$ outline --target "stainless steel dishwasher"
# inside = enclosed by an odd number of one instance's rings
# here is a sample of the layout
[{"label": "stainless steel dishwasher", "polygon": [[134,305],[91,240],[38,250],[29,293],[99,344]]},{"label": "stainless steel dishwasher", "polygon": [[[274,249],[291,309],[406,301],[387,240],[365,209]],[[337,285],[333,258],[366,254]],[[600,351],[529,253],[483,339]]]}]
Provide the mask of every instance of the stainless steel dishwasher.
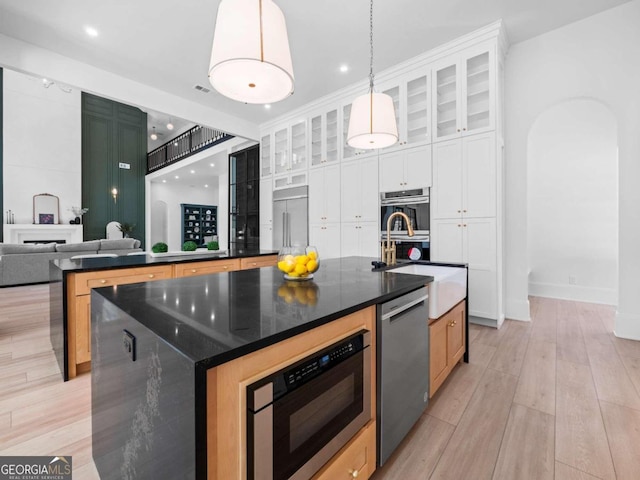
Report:
[{"label": "stainless steel dishwasher", "polygon": [[378,466],[383,465],[419,418],[427,405],[429,397],[429,341],[428,318],[428,288],[424,287],[377,306],[377,320],[377,420]]}]

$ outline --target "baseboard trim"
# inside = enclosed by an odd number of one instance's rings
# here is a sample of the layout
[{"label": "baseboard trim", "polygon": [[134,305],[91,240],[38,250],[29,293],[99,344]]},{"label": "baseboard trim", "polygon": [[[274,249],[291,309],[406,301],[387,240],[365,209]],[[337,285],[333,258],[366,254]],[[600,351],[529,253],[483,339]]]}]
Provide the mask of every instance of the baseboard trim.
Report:
[{"label": "baseboard trim", "polygon": [[611,305],[617,305],[617,290],[613,289],[596,287],[589,287],[573,285],[565,285],[546,283],[529,282],[529,294],[533,296],[593,303]]},{"label": "baseboard trim", "polygon": [[469,315],[469,323],[485,326],[495,328],[499,328],[498,321],[495,319],[488,319],[486,318]]},{"label": "baseboard trim", "polygon": [[617,311],[616,313],[614,333],[617,337],[627,339],[640,341],[640,315],[636,314],[625,314]]}]

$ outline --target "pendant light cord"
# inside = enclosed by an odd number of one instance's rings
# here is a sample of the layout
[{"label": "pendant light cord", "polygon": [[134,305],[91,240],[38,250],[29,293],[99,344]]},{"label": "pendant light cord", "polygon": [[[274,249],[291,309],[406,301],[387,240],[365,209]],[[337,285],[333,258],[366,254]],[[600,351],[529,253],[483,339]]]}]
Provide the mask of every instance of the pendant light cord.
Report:
[{"label": "pendant light cord", "polygon": [[370,84],[370,91],[373,92],[374,81],[373,66],[373,52],[374,54],[373,47],[373,0],[370,0],[370,72],[369,76]]}]

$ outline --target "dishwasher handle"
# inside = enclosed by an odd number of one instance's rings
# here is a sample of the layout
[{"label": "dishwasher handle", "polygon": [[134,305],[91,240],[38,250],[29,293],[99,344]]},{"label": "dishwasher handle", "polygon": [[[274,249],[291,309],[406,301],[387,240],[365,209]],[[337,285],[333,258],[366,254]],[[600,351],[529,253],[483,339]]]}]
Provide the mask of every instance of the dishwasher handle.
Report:
[{"label": "dishwasher handle", "polygon": [[382,315],[381,319],[384,321],[390,319],[395,316],[408,310],[424,302],[428,299],[428,294],[426,294],[408,303],[400,305],[396,307],[391,307],[390,311]]}]

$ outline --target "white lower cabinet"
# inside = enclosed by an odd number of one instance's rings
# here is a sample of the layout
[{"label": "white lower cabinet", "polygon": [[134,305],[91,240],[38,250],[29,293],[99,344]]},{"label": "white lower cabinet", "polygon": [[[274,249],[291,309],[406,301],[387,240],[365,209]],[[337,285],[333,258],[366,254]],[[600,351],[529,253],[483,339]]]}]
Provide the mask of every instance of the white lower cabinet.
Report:
[{"label": "white lower cabinet", "polygon": [[380,253],[380,232],[377,222],[343,222],[341,225],[341,236],[342,256],[362,256],[379,257]]},{"label": "white lower cabinet", "polygon": [[260,250],[273,250],[273,226],[271,222],[266,224],[260,224]]},{"label": "white lower cabinet", "polygon": [[497,234],[495,218],[459,218],[457,219],[437,219],[431,221],[431,261],[443,262],[467,263],[469,267],[469,315],[497,320],[498,312],[497,251]]},{"label": "white lower cabinet", "polygon": [[320,260],[332,258],[340,258],[342,250],[341,246],[340,223],[317,223],[309,225],[309,244],[317,248]]}]

